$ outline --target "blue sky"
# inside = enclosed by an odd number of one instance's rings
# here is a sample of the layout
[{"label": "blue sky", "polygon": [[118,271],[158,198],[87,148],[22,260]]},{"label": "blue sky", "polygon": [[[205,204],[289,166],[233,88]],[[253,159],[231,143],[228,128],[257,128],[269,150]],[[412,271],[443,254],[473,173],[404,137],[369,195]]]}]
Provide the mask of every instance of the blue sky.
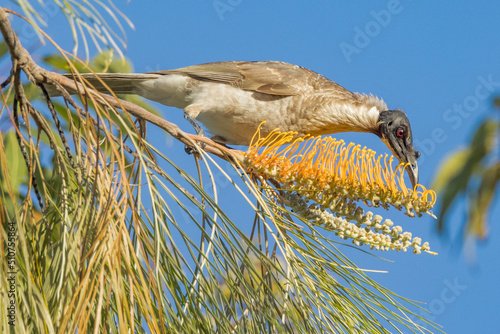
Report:
[{"label": "blue sky", "polygon": [[[373,94],[383,98],[391,109],[400,108],[406,112],[412,124],[415,144],[422,154],[419,164],[421,183],[428,186],[442,158],[453,150],[469,141],[475,127],[481,120],[498,112],[493,110],[491,93],[500,94],[500,2],[487,1],[463,2],[456,1],[402,0],[332,2],[324,0],[311,2],[230,0],[202,1],[185,0],[181,1],[133,1],[120,7],[135,25],[135,30],[127,29],[128,45],[125,55],[134,62],[135,71],[140,72],[174,68],[213,61],[230,60],[280,60],[307,67],[335,81],[350,90]],[[448,238],[438,237],[435,228],[437,221],[431,218],[411,219],[398,212],[384,214],[430,243],[439,256],[383,253],[379,254],[395,262],[377,261],[372,257],[355,260],[363,268],[389,270],[390,274],[378,274],[375,279],[403,296],[426,303],[432,319],[443,326],[447,333],[493,333],[500,315],[500,267],[498,257],[500,253],[500,205],[498,197],[490,216],[490,235],[487,241],[478,244],[475,263],[467,263],[459,244],[461,240],[460,227],[464,219],[465,202],[459,202],[449,220]],[[73,48],[61,14],[49,14],[49,33],[66,49]],[[361,134],[342,134],[335,137],[368,146],[380,153],[389,152],[384,144],[373,135]],[[161,106],[165,116],[191,132],[189,124],[183,120],[181,111]],[[36,52],[43,54],[47,51],[42,48]],[[178,154],[184,154],[180,146]]]}]

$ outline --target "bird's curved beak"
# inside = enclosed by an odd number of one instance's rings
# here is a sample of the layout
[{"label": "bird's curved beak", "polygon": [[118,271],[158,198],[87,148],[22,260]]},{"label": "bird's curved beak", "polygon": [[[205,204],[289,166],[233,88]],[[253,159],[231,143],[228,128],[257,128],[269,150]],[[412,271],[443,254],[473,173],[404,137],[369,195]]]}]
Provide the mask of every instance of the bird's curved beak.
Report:
[{"label": "bird's curved beak", "polygon": [[[407,172],[411,182],[413,190],[415,187],[418,183],[419,177],[419,173],[417,161],[417,159],[414,154],[413,157],[413,161],[408,161],[409,164],[405,168]],[[420,153],[416,152],[419,157]]]},{"label": "bird's curved beak", "polygon": [[396,157],[400,162],[406,165],[405,168],[408,174],[410,181],[412,185],[412,189],[415,189],[415,187],[418,183],[419,177],[419,172],[417,160],[420,156],[420,152],[414,150],[413,146],[411,144],[407,146],[406,145],[402,145],[394,138],[390,138],[393,136],[383,136],[382,139]]}]

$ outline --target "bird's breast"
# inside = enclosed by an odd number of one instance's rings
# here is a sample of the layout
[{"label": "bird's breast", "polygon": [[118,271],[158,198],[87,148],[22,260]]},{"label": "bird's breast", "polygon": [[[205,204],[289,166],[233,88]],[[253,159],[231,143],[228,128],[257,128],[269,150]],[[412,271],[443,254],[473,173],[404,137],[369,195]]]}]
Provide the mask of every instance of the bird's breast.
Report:
[{"label": "bird's breast", "polygon": [[293,96],[277,96],[250,91],[246,91],[232,86],[214,83],[202,83],[198,88],[193,90],[191,97],[192,103],[202,108],[196,119],[205,125],[212,135],[222,138],[227,144],[238,145],[248,145],[260,124],[265,121],[261,129],[263,136],[274,129],[289,131],[295,130],[300,122],[300,112],[297,112],[297,98]]}]

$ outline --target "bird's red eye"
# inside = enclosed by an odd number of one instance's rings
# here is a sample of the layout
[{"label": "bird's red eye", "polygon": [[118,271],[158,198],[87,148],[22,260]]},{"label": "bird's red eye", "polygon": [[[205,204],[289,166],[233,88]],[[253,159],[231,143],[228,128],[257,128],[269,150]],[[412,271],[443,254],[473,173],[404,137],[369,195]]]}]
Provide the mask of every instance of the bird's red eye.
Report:
[{"label": "bird's red eye", "polygon": [[397,136],[401,138],[404,137],[404,130],[402,129],[398,129],[397,132]]}]

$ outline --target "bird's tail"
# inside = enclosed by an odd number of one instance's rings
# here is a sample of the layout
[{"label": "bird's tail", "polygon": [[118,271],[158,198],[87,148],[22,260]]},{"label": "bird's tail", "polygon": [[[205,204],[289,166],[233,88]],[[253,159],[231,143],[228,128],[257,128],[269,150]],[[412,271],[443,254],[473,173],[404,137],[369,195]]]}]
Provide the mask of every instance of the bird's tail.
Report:
[{"label": "bird's tail", "polygon": [[[83,73],[78,75],[68,74],[64,74],[65,77],[79,81],[83,81],[88,87],[104,93],[109,93],[112,91],[116,94],[134,94],[138,83],[150,80],[156,79],[162,75],[157,74],[148,73]],[[52,86],[48,86],[47,89],[50,96],[59,96],[61,95],[57,89]],[[70,91],[71,94],[75,94],[75,91]]]}]

